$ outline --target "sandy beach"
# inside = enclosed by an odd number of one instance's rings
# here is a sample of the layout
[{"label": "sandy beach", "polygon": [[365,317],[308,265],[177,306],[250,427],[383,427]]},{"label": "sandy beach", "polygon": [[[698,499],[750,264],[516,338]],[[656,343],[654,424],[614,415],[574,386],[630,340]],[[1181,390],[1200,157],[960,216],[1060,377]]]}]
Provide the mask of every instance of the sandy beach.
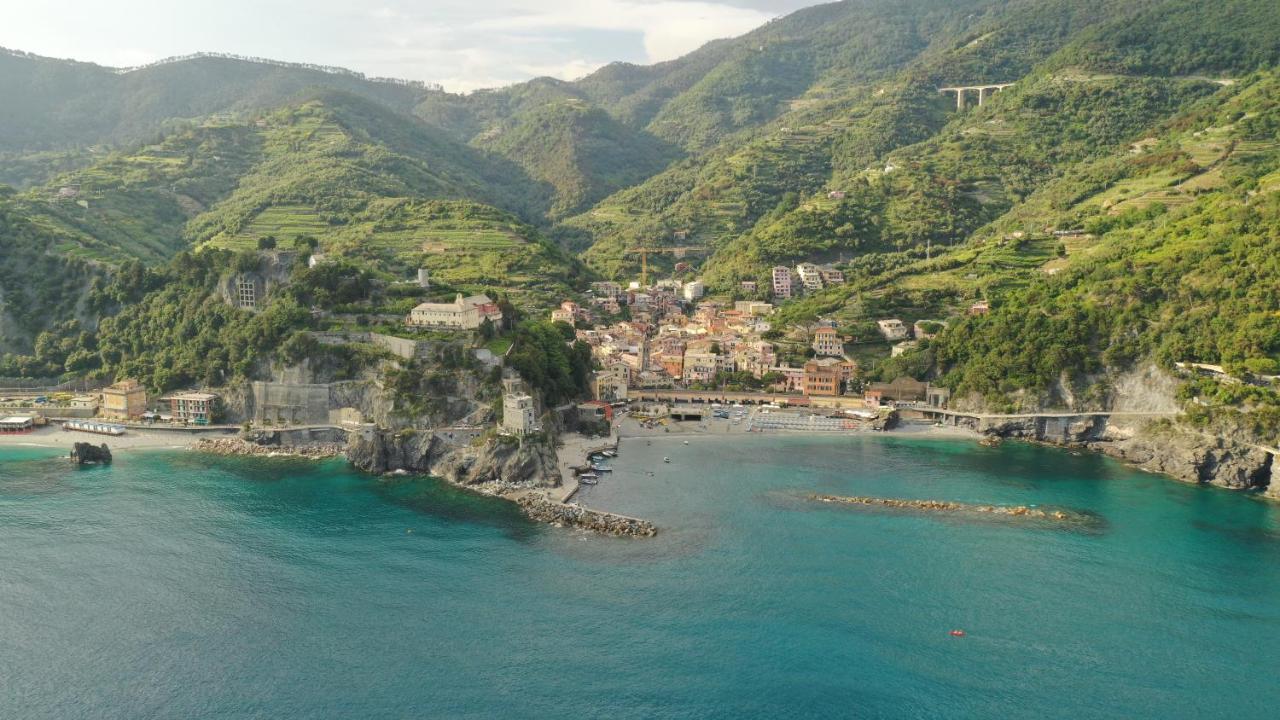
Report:
[{"label": "sandy beach", "polygon": [[[673,421],[646,428],[639,420],[625,415],[615,422],[615,432],[619,438],[649,438],[679,436],[687,438],[694,436],[747,436],[759,434],[840,435],[856,435],[874,432],[868,429],[844,430],[784,429],[780,428],[752,429],[755,419],[762,416],[759,408],[751,408],[741,420],[736,422],[730,419],[707,419],[700,421]],[[979,440],[983,435],[971,430],[950,426],[939,427],[932,425],[904,424],[883,433],[887,435],[910,435],[914,436]],[[775,416],[807,416],[807,413],[790,413],[774,410],[770,412]]]},{"label": "sandy beach", "polygon": [[128,429],[122,436],[112,436],[76,431],[64,431],[60,427],[50,426],[23,434],[0,434],[0,447],[32,447],[58,449],[69,452],[77,441],[99,445],[105,442],[112,452],[134,450],[181,449],[187,448],[203,437],[223,437],[221,433],[176,430],[158,431]]}]

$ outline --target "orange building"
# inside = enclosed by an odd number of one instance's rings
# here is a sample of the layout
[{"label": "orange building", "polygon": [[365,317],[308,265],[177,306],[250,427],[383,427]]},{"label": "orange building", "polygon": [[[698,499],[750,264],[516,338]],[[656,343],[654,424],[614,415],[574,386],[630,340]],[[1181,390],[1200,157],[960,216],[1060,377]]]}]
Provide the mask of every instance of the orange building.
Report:
[{"label": "orange building", "polygon": [[146,410],[147,397],[145,388],[137,381],[132,379],[126,379],[103,389],[101,393],[102,397],[101,408],[102,414],[106,417],[124,419],[139,419]]},{"label": "orange building", "polygon": [[804,365],[804,382],[803,391],[805,395],[815,395],[830,396],[842,394],[845,381],[851,377],[855,367],[852,362],[830,357],[825,357],[811,360]]}]

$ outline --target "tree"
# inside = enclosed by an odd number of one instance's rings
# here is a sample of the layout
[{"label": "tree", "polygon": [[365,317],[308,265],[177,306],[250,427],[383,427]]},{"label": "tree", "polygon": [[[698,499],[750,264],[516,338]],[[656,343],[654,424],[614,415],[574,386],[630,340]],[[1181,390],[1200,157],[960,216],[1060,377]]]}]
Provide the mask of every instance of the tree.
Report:
[{"label": "tree", "polygon": [[277,245],[276,238],[272,235],[267,235],[258,239],[257,246],[259,250],[268,250],[275,249]]}]

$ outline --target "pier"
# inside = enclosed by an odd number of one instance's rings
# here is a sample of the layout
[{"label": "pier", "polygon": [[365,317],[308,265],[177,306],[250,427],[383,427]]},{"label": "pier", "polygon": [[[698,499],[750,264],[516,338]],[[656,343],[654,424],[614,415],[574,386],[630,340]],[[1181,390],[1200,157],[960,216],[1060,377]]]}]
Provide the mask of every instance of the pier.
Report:
[{"label": "pier", "polygon": [[596,440],[579,436],[575,436],[565,440],[564,446],[557,451],[557,463],[561,478],[561,486],[547,491],[548,498],[562,504],[567,503],[576,495],[580,488],[575,468],[590,464],[589,459],[591,455],[608,450],[617,451],[618,441],[612,438],[601,438]]}]

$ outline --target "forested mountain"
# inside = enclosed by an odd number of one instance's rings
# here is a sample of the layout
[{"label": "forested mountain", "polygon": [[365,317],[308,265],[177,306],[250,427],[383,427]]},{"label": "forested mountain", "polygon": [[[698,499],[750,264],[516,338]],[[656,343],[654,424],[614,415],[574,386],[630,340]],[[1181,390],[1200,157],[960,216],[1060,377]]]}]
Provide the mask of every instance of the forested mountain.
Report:
[{"label": "forested mountain", "polygon": [[[692,248],[696,274],[720,293],[742,295],[740,281],[765,281],[771,265],[812,261],[837,263],[850,282],[783,305],[779,332],[830,316],[851,336],[866,336],[875,317],[953,317],[978,298],[994,303],[991,315],[963,320],[904,357],[862,357],[870,376],[925,375],[1001,408],[1106,392],[1094,379],[1139,360],[1221,362],[1262,372],[1280,360],[1274,259],[1280,140],[1276,72],[1280,62],[1280,5],[1264,0],[850,0],[805,9],[737,38],[715,41],[680,59],[651,66],[612,64],[576,82],[543,79],[464,95],[322,69],[205,56],[125,72],[79,63],[0,53],[0,176],[22,187],[0,196],[0,335],[27,358],[47,328],[50,349],[96,321],[92,287],[137,260],[156,268],[181,252],[315,245],[390,283],[424,266],[459,288],[509,288],[539,303],[592,278],[629,279],[638,267],[637,246]],[[944,86],[1000,84],[1001,92],[970,92],[962,109]],[[675,261],[655,255],[650,261],[665,272]],[[26,267],[40,268],[40,283],[28,280]],[[41,366],[57,371],[56,352]]]},{"label": "forested mountain", "polygon": [[51,59],[0,48],[0,94],[6,101],[0,108],[0,152],[18,153],[106,144],[129,144],[150,139],[177,121],[199,119],[212,115],[276,107],[307,88],[324,87],[348,91],[377,101],[399,111],[407,111],[431,90],[418,84],[369,80],[351,71],[205,55],[178,61],[164,62],[125,72],[88,63]]}]

